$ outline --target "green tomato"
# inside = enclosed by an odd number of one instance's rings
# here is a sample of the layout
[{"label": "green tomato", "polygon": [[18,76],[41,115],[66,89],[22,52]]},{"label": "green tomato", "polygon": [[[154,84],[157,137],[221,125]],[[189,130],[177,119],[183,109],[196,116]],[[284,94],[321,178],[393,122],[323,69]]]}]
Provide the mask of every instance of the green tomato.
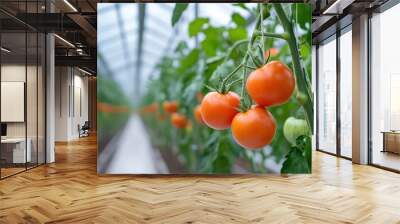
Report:
[{"label": "green tomato", "polygon": [[306,120],[302,119],[298,119],[294,117],[289,117],[285,122],[283,128],[283,133],[286,139],[293,145],[297,144],[296,143],[296,140],[299,136],[304,135],[309,135],[310,131],[307,123]]}]

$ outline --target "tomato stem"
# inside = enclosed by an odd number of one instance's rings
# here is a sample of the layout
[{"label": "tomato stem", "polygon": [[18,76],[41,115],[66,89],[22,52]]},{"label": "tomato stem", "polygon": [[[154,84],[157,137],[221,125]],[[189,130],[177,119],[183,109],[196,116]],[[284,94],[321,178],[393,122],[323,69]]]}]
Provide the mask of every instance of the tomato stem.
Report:
[{"label": "tomato stem", "polygon": [[212,87],[205,84],[204,85],[205,87],[211,91],[215,91],[216,89]]},{"label": "tomato stem", "polygon": [[241,98],[244,99],[245,95],[245,83],[247,79],[247,72],[246,70],[247,66],[247,62],[248,56],[247,53],[243,59],[243,62],[242,62],[244,66],[243,68],[242,77],[242,83]]},{"label": "tomato stem", "polygon": [[256,70],[258,68],[254,67],[247,65],[242,65],[245,67],[249,69]]},{"label": "tomato stem", "polygon": [[257,58],[255,58],[250,52],[249,54],[250,58],[255,66],[258,68],[262,67],[262,65],[261,61]]},{"label": "tomato stem", "polygon": [[294,70],[296,76],[296,80],[297,86],[299,91],[306,93],[306,101],[303,106],[307,119],[307,121],[310,127],[310,130],[313,130],[313,106],[311,92],[307,78],[305,73],[301,66],[300,57],[297,44],[296,37],[293,30],[293,26],[287,17],[283,9],[281,4],[277,3],[272,5],[273,6],[282,25],[286,33],[287,37],[286,39],[290,49],[292,57],[292,61]]},{"label": "tomato stem", "polygon": [[230,88],[237,83],[242,81],[244,79],[240,78],[238,79],[237,79],[233,81],[227,85],[227,91],[230,91]]},{"label": "tomato stem", "polygon": [[287,37],[286,39],[284,32],[283,34],[279,34],[266,32],[258,31],[259,30],[255,31],[255,35],[258,36],[268,37],[280,39],[287,40]]},{"label": "tomato stem", "polygon": [[225,93],[227,91],[226,86],[227,81],[242,67],[242,64],[239,65],[229,74],[222,80],[221,85],[219,89],[221,93]]},{"label": "tomato stem", "polygon": [[[256,22],[252,35],[248,44],[248,49],[242,61],[243,68],[242,79],[241,99],[240,110],[242,111],[246,111],[250,108],[251,100],[246,93],[245,88],[246,83],[247,79],[247,75],[248,61],[249,57],[252,57],[251,50],[252,47],[257,37],[256,32],[260,27],[262,22],[262,16],[260,13],[257,17]],[[260,3],[259,6],[260,8]]]}]

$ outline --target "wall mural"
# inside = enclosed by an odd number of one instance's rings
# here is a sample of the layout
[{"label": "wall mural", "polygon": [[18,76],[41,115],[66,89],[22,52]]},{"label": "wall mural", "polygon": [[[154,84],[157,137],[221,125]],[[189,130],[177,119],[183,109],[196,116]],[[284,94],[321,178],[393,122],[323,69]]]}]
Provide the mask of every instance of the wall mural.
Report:
[{"label": "wall mural", "polygon": [[241,3],[230,4],[194,3],[163,4],[159,3],[136,4],[103,3],[98,5],[98,170],[99,174],[192,174],[275,173],[311,173],[311,138],[313,123],[313,107],[311,81],[311,5],[301,3],[271,4]]}]

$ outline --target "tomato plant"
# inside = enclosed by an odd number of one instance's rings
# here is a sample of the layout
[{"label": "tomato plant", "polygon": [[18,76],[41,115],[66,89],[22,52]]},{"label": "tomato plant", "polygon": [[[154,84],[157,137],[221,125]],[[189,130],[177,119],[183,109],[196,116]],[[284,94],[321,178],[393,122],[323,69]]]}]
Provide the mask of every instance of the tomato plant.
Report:
[{"label": "tomato plant", "polygon": [[[232,4],[237,9],[231,15],[231,21],[227,24],[217,26],[213,24],[211,18],[199,17],[189,21],[180,20],[181,16],[190,8],[187,3],[178,3],[175,7],[171,21],[173,26],[180,23],[187,23],[187,37],[198,44],[189,44],[187,40],[180,41],[172,51],[164,55],[156,67],[157,73],[149,82],[147,90],[141,101],[143,108],[150,105],[151,110],[157,109],[158,114],[169,113],[171,122],[160,121],[156,115],[143,116],[154,147],[174,158],[184,167],[182,172],[211,173],[230,173],[244,170],[248,172],[267,173],[272,171],[268,164],[274,163],[279,165],[282,173],[306,173],[311,171],[311,133],[313,125],[313,107],[310,77],[311,73],[311,12],[310,5],[301,3],[279,4],[259,4],[255,6],[243,3]],[[244,17],[241,13],[244,9],[250,16]]]}]

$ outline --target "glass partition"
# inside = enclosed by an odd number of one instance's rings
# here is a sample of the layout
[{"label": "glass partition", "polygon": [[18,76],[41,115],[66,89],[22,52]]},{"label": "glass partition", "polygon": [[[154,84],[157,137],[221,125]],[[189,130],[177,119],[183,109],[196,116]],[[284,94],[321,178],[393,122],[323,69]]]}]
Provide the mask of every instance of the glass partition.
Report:
[{"label": "glass partition", "polygon": [[46,55],[45,48],[46,41],[44,33],[38,33],[38,62],[37,69],[38,67],[37,84],[37,129],[38,133],[37,134],[37,161],[39,165],[45,163],[46,154],[45,147],[45,95],[46,91],[45,90],[46,86],[45,81],[46,81],[45,76]]},{"label": "glass partition", "polygon": [[400,91],[400,64],[398,61],[398,52],[400,52],[400,46],[398,42],[400,38],[400,34],[397,29],[392,28],[397,27],[400,16],[400,5],[397,5],[382,13],[374,15],[371,19],[371,41],[371,84],[370,113],[371,119],[370,132],[372,144],[371,145],[371,160],[372,164],[400,171],[400,103],[399,99]]},{"label": "glass partition", "polygon": [[1,61],[1,115],[2,135],[1,144],[2,178],[26,170],[26,162],[31,162],[31,151],[26,150],[27,145],[26,136],[27,131],[26,120],[26,108],[25,104],[26,92],[26,78],[27,72],[26,59],[27,61],[26,35],[25,31],[21,32],[2,32],[1,37],[2,54]]},{"label": "glass partition", "polygon": [[344,30],[340,37],[340,155],[349,158],[353,157],[352,156],[352,35],[351,26]]},{"label": "glass partition", "polygon": [[[46,40],[44,34],[32,27],[10,16],[0,12],[0,45],[1,49],[0,66],[0,90],[1,95],[0,100],[1,141],[0,148],[0,177],[1,179],[37,166],[39,164],[45,163],[45,63],[46,54],[45,49]],[[15,9],[19,13],[43,13],[43,9],[44,1],[21,2],[21,1]],[[9,6],[13,4],[12,2],[1,2],[0,6]]]},{"label": "glass partition", "polygon": [[27,125],[27,151],[30,151],[29,155],[30,157],[27,166],[28,168],[33,167],[37,165],[37,156],[38,158],[37,149],[37,114],[37,93],[38,89],[37,87],[38,65],[37,67],[38,59],[38,51],[37,47],[38,37],[37,33],[29,31],[27,34],[27,53],[28,51],[27,60],[27,67],[26,96],[27,96],[26,101]]},{"label": "glass partition", "polygon": [[336,86],[336,78],[337,74],[336,67],[336,37],[334,36],[320,45],[318,49],[318,106],[318,144],[318,149],[327,152],[336,154],[336,93],[337,95]]}]

